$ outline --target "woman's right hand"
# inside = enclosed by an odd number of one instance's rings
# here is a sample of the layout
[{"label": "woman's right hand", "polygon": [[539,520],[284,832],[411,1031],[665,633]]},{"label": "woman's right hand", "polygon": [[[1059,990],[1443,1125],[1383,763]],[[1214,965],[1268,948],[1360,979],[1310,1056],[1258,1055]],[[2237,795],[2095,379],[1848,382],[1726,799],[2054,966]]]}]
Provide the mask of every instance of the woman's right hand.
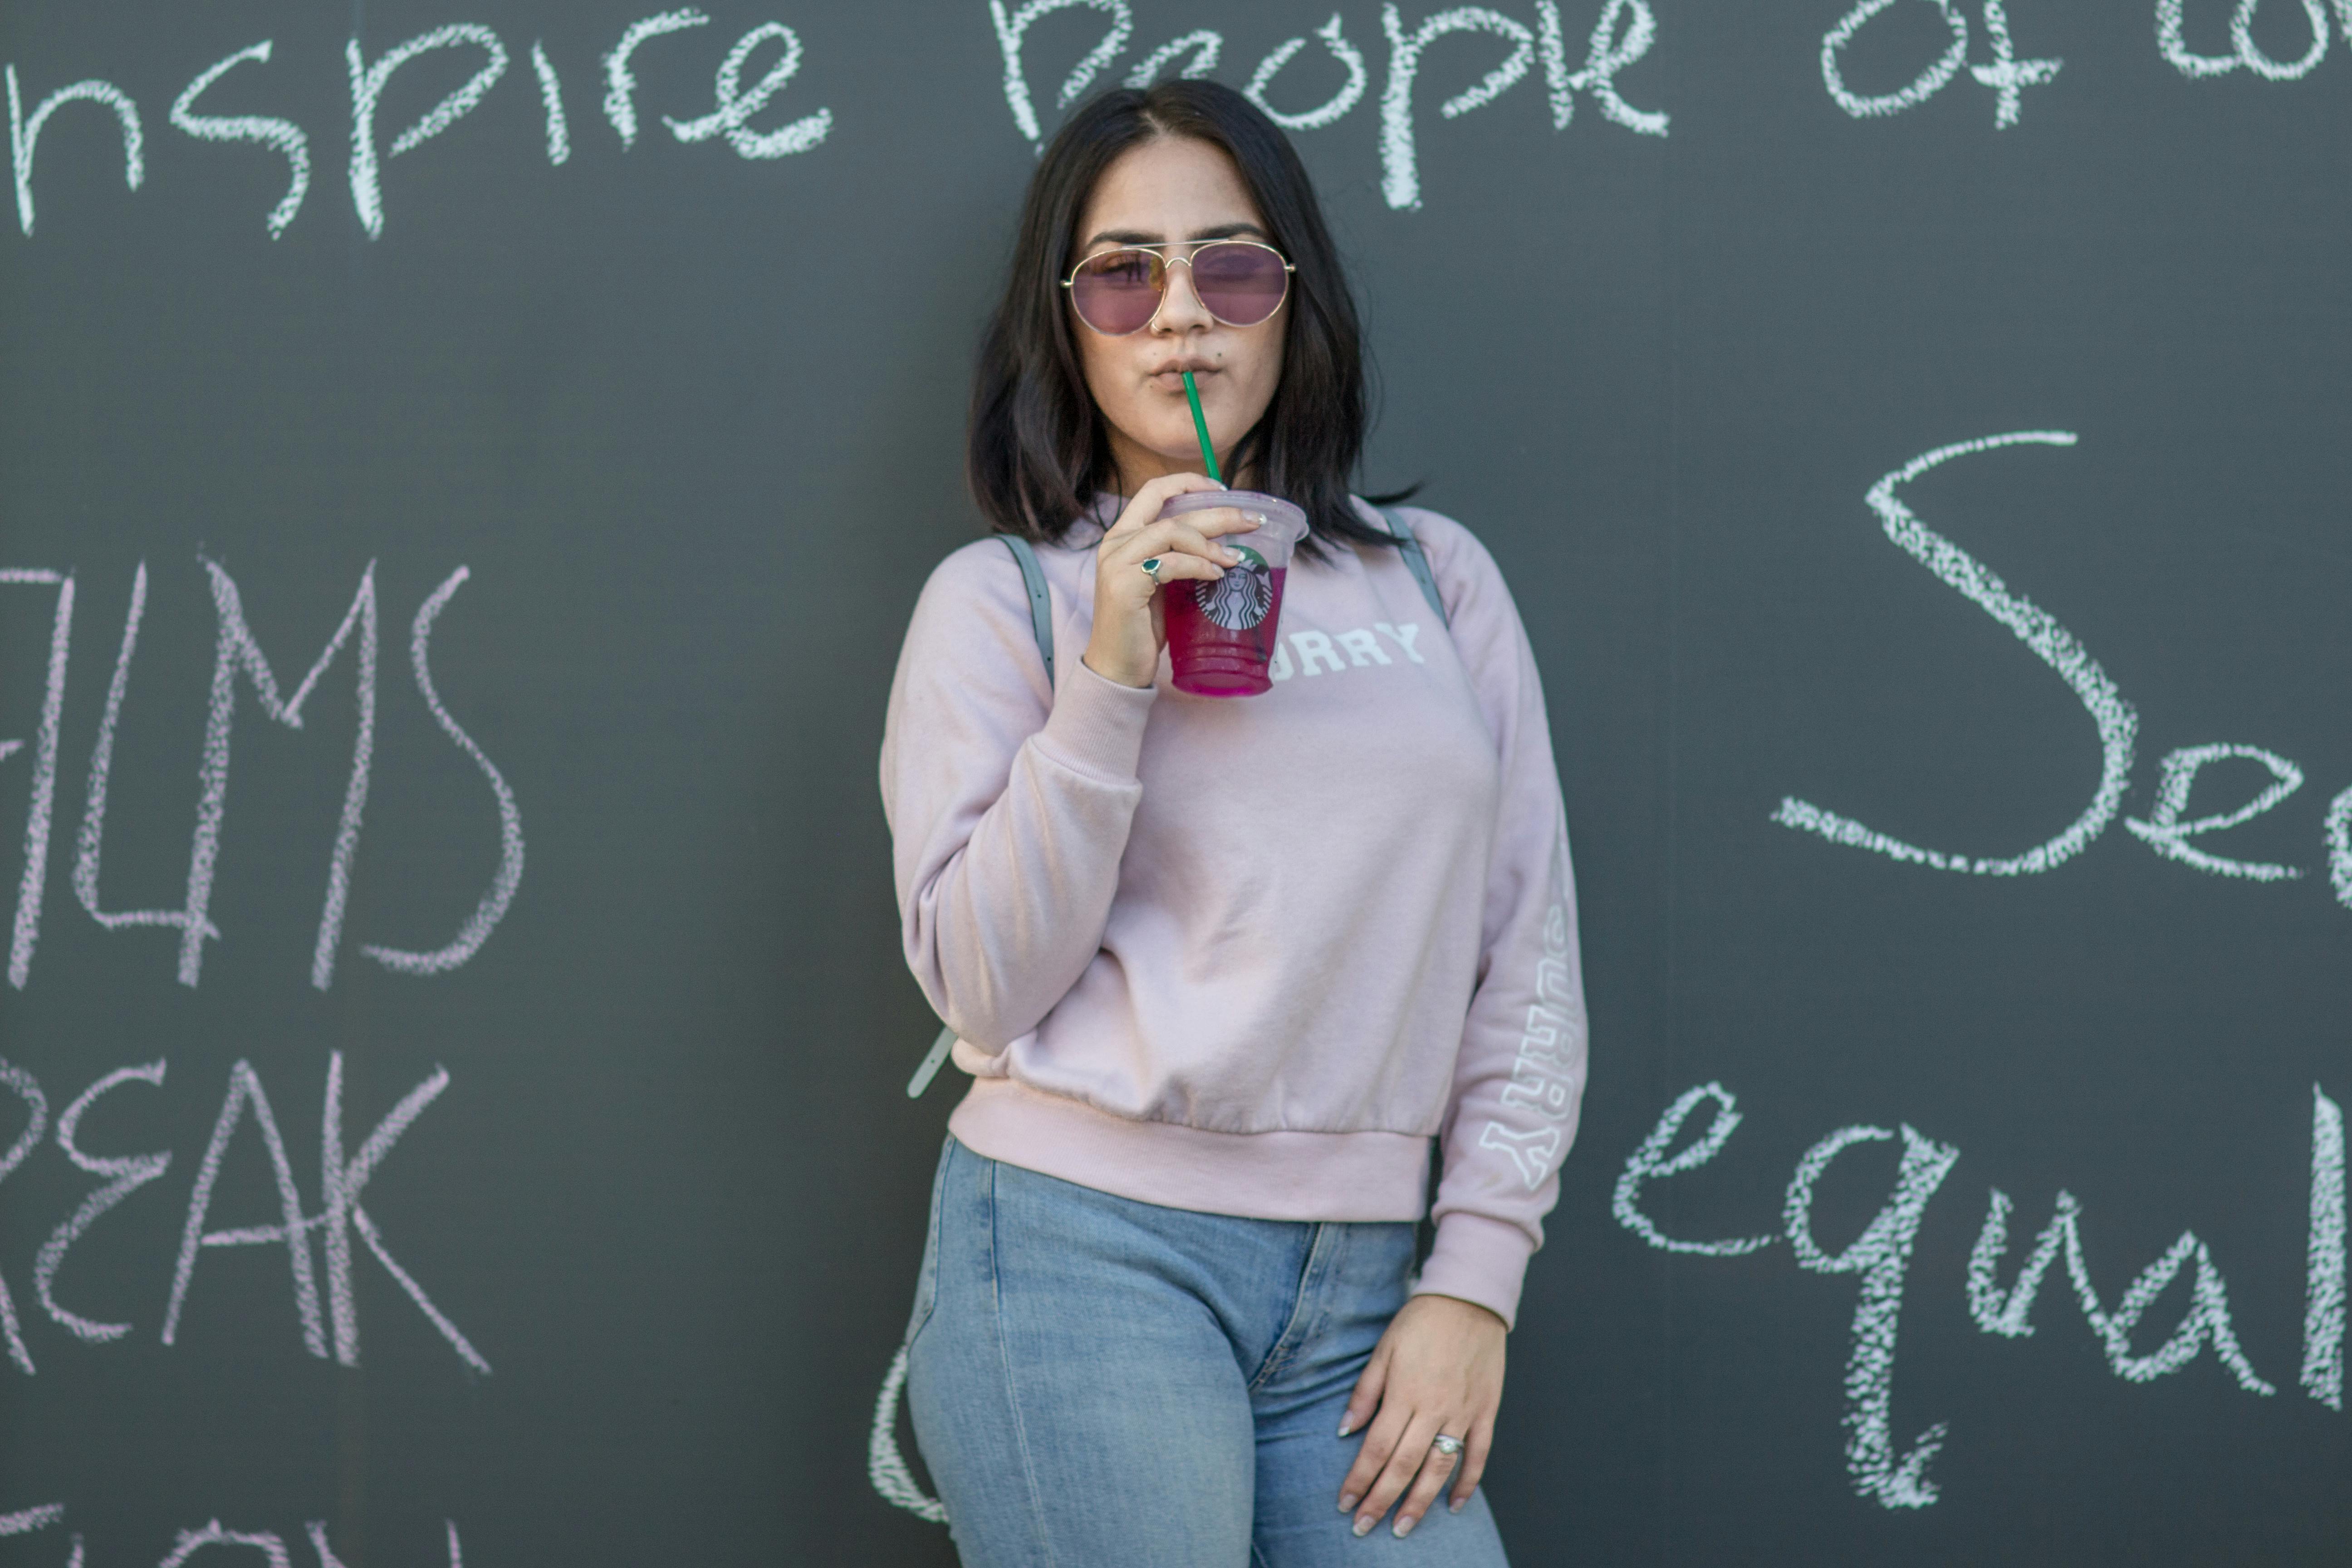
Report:
[{"label": "woman's right hand", "polygon": [[[1129,501],[1097,546],[1093,629],[1083,661],[1098,675],[1126,686],[1140,688],[1153,686],[1166,634],[1158,587],[1181,579],[1217,580],[1240,556],[1216,541],[1220,535],[1248,531],[1257,526],[1235,508],[1212,508],[1162,520],[1159,512],[1170,499],[1186,492],[1221,489],[1202,474],[1175,472],[1145,482]],[[1140,569],[1143,562],[1157,557],[1159,584]]]}]

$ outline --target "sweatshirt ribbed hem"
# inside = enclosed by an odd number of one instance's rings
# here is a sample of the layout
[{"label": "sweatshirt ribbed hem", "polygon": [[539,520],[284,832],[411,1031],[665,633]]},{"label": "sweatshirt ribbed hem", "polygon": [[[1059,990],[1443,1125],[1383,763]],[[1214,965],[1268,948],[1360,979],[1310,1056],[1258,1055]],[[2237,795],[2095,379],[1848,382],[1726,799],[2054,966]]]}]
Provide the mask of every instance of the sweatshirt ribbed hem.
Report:
[{"label": "sweatshirt ribbed hem", "polygon": [[950,1116],[948,1128],[964,1145],[987,1157],[1141,1202],[1193,1211],[1278,1220],[1411,1221],[1423,1215],[1430,1138],[1383,1131],[1230,1133],[1120,1116],[1003,1078],[980,1078]]},{"label": "sweatshirt ribbed hem", "polygon": [[1526,1268],[1535,1246],[1526,1232],[1516,1225],[1464,1211],[1451,1211],[1440,1216],[1432,1250],[1414,1288],[1414,1294],[1444,1294],[1486,1307],[1514,1327]]}]

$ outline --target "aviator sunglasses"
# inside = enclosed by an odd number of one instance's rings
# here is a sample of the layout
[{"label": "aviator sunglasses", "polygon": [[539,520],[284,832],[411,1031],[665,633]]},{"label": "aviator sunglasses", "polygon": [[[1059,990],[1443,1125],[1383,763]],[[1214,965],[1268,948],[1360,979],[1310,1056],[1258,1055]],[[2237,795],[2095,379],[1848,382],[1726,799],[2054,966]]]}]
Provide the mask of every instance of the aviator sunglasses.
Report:
[{"label": "aviator sunglasses", "polygon": [[1165,298],[1171,264],[1181,262],[1188,266],[1194,294],[1218,322],[1234,328],[1254,326],[1269,319],[1286,300],[1293,266],[1273,247],[1251,240],[1221,239],[1202,242],[1175,242],[1194,245],[1189,256],[1162,256],[1171,246],[1128,246],[1097,254],[1081,260],[1063,282],[1081,320],[1100,335],[1129,336],[1145,328],[1157,315]]}]

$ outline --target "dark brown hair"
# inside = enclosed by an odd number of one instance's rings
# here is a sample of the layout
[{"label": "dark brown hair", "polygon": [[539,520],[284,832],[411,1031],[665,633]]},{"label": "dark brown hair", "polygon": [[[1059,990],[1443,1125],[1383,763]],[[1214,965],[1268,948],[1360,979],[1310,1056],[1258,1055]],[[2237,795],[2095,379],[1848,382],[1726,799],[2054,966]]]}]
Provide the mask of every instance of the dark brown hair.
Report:
[{"label": "dark brown hair", "polygon": [[1057,542],[1099,492],[1118,488],[1104,419],[1087,387],[1062,288],[1084,205],[1104,170],[1128,149],[1160,137],[1187,137],[1215,146],[1231,157],[1278,248],[1296,267],[1286,307],[1283,374],[1266,412],[1237,444],[1226,467],[1306,510],[1310,527],[1298,552],[1319,562],[1327,541],[1391,543],[1389,535],[1364,523],[1350,504],[1348,485],[1361,456],[1367,416],[1364,364],[1354,303],[1307,174],[1283,132],[1241,94],[1216,82],[1181,79],[1099,94],[1075,110],[1045,150],[1026,193],[1005,287],[982,343],[969,423],[966,469],[974,498],[994,531]]}]

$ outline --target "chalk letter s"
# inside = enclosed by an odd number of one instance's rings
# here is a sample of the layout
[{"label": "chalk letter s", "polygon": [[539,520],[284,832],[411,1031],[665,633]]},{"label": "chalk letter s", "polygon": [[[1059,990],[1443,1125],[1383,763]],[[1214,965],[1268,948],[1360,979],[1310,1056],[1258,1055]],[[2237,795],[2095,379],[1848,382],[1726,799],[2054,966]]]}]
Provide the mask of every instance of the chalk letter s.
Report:
[{"label": "chalk letter s", "polygon": [[2023,443],[2072,447],[2077,437],[2069,432],[2025,430],[1936,448],[1881,479],[1867,493],[1867,502],[1880,516],[1886,537],[2002,624],[2066,680],[2095,721],[2103,748],[2103,774],[2093,799],[2074,824],[2054,837],[2018,856],[1997,858],[1966,857],[1916,847],[1797,797],[1785,797],[1771,820],[1835,841],[1940,869],[2000,876],[2049,871],[2078,853],[2101,833],[2118,810],[2132,763],[2137,715],[2104,670],[2074,637],[2032,601],[2011,592],[1996,574],[1925,525],[1895,496],[1896,487],[1954,458]]},{"label": "chalk letter s", "polygon": [[441,728],[483,773],[497,800],[501,824],[500,863],[478,907],[448,944],[430,952],[409,952],[369,943],[362,951],[390,969],[411,974],[431,974],[455,968],[467,962],[501,920],[520,883],[524,863],[524,847],[516,797],[498,768],[455,720],[438,697],[429,668],[429,645],[434,624],[452,595],[469,577],[469,569],[461,566],[426,598],[417,613],[412,627],[412,665],[416,685]]},{"label": "chalk letter s", "polygon": [[198,115],[193,111],[196,100],[236,65],[249,59],[266,65],[271,58],[272,41],[266,39],[221,60],[193,79],[171,108],[170,120],[176,128],[200,140],[215,142],[251,142],[275,149],[289,162],[289,188],[268,216],[267,226],[273,240],[280,237],[297,213],[308,190],[310,168],[307,137],[299,126],[282,118]]}]

